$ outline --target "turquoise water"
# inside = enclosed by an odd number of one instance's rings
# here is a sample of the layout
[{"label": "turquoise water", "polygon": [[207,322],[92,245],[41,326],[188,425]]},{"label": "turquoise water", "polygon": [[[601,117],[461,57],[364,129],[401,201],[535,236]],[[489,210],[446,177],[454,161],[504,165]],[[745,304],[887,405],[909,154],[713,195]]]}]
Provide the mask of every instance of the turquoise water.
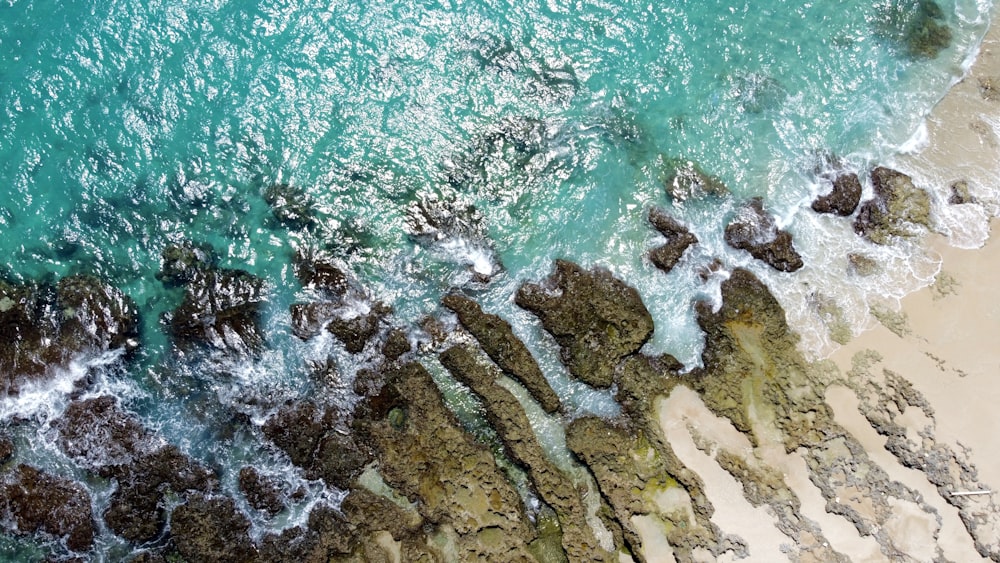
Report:
[{"label": "turquoise water", "polygon": [[[174,442],[225,472],[243,458],[281,469],[281,459],[263,461],[252,436],[235,436],[220,446],[212,404],[242,404],[255,393],[294,398],[304,389],[304,360],[333,356],[348,386],[359,363],[334,342],[301,343],[289,334],[287,305],[303,295],[289,264],[297,246],[327,247],[377,298],[394,304],[398,323],[412,323],[435,310],[443,291],[471,284],[471,269],[501,271],[479,295],[486,308],[509,318],[576,412],[613,412],[609,398],[569,381],[532,316],[512,306],[512,293],[523,280],[543,277],[557,256],[608,268],[639,289],[658,322],[650,351],[671,353],[690,366],[698,362],[700,338],[690,310],[694,299],[711,299],[715,290],[696,274],[716,256],[759,272],[779,293],[792,282],[724,246],[721,229],[741,198],[760,196],[798,240],[814,277],[820,277],[837,238],[806,211],[817,187],[810,174],[817,151],[837,153],[859,169],[888,157],[909,139],[934,103],[958,77],[986,27],[991,1],[955,0],[940,3],[954,41],[935,58],[914,57],[898,37],[917,1],[797,2],[793,1],[545,2],[231,2],[11,0],[0,6],[0,252],[4,276],[22,280],[79,272],[98,273],[135,298],[144,316],[142,359],[131,371],[107,371],[99,381]],[[260,361],[227,368],[234,375],[192,393],[185,366],[172,365],[158,315],[177,306],[183,296],[154,279],[164,245],[186,239],[213,245],[225,266],[242,268],[268,280],[269,348]],[[644,217],[651,204],[668,206],[704,243],[667,277],[641,258],[657,239]],[[669,203],[662,182],[669,159],[692,160],[724,181],[735,197],[723,203]],[[435,198],[478,211],[460,231],[431,244],[414,240],[408,218],[416,202]],[[309,231],[276,224],[262,194],[279,181],[303,189],[316,205],[318,224]],[[4,406],[4,412],[34,413],[41,427],[66,394],[52,391]],[[27,455],[59,465],[59,453],[51,446]],[[257,531],[283,523],[256,521]],[[786,308],[798,296],[784,292]]]}]

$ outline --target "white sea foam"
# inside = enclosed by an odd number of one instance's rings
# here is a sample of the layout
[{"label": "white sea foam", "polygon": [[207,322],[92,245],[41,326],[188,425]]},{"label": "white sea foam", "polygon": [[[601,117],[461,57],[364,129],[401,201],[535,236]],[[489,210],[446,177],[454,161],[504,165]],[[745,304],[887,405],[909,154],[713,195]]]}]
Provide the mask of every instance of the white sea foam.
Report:
[{"label": "white sea foam", "polygon": [[105,352],[96,356],[85,356],[74,358],[66,368],[51,368],[50,376],[37,380],[27,382],[21,386],[18,394],[0,399],[0,420],[9,420],[13,418],[27,419],[48,420],[60,415],[70,394],[77,390],[78,383],[90,374],[94,373],[117,363],[123,354],[121,349]]}]

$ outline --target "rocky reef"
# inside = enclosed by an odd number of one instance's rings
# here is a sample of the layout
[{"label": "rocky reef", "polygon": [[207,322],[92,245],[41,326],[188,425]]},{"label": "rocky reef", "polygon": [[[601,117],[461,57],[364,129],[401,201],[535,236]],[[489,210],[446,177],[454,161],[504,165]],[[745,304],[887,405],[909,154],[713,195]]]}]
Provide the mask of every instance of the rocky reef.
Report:
[{"label": "rocky reef", "polygon": [[55,282],[15,284],[0,280],[0,395],[16,395],[24,383],[41,379],[57,368],[64,368],[73,360],[85,355],[94,355],[116,349],[131,352],[139,346],[139,314],[134,302],[119,290],[90,275],[73,275]]},{"label": "rocky reef", "polygon": [[873,242],[882,245],[889,244],[895,237],[911,237],[918,233],[913,227],[921,226],[928,229],[933,228],[930,196],[926,191],[915,186],[911,177],[896,170],[878,166],[871,173],[871,179],[874,190],[873,198],[863,203],[854,222],[855,232]]},{"label": "rocky reef", "polygon": [[687,249],[698,242],[697,237],[684,226],[659,208],[654,207],[649,210],[648,220],[658,232],[666,238],[666,242],[650,251],[649,256],[651,262],[657,267],[666,272],[671,271],[681,258]]},{"label": "rocky reef", "polygon": [[179,286],[184,288],[184,300],[169,316],[168,321],[172,338],[179,349],[185,351],[207,348],[230,354],[249,355],[258,352],[264,344],[264,336],[260,328],[259,308],[265,297],[266,285],[263,280],[242,270],[219,267],[213,252],[209,249],[188,244],[173,244],[162,251],[162,263],[158,278],[168,287]]},{"label": "rocky reef", "polygon": [[784,272],[793,272],[803,267],[803,260],[793,246],[791,234],[778,228],[773,217],[764,210],[762,198],[753,198],[737,210],[735,217],[725,228],[725,240],[731,247],[749,252],[754,258],[761,260],[776,270]]},{"label": "rocky reef", "polygon": [[636,290],[623,283],[606,270],[596,269],[588,271],[571,262],[561,260],[556,262],[554,273],[541,283],[526,283],[518,289],[514,303],[538,316],[543,326],[555,339],[560,346],[562,360],[573,375],[594,387],[607,387],[612,384],[614,371],[620,361],[641,348],[653,333],[653,320]]},{"label": "rocky reef", "polygon": [[[760,510],[788,542],[781,547],[791,560],[849,561],[802,496],[821,497],[827,518],[838,518],[892,561],[944,557],[941,549],[918,552],[899,542],[899,522],[917,522],[936,540],[943,516],[918,491],[893,479],[837,420],[824,395],[832,383],[851,388],[860,399],[863,414],[902,465],[920,470],[958,512],[980,554],[1000,561],[994,531],[1000,528],[992,503],[947,494],[956,489],[985,489],[965,454],[937,441],[932,424],[913,439],[900,417],[910,407],[933,419],[926,401],[896,373],[873,373],[869,362],[844,375],[804,359],[777,300],[752,272],[733,268],[720,284],[721,303],[696,305],[697,322],[706,336],[701,366],[690,370],[670,356],[643,352],[655,326],[639,292],[606,270],[558,260],[548,278],[521,284],[513,299],[555,341],[562,366],[581,384],[613,395],[621,411],[604,417],[577,411],[557,395],[535,357],[505,318],[486,312],[471,291],[446,293],[437,316],[426,319],[414,350],[406,330],[391,327],[387,312],[325,254],[299,251],[294,270],[309,301],[292,306],[291,331],[305,341],[329,330],[362,365],[348,382],[352,401],[337,401],[318,384],[299,398],[263,404],[259,418],[233,415],[233,431],[252,436],[297,482],[272,469],[243,463],[235,470],[194,461],[109,395],[76,394],[50,426],[55,445],[83,477],[108,484],[108,495],[94,500],[80,483],[10,460],[15,443],[0,440],[0,509],[7,530],[57,544],[54,557],[89,553],[99,533],[113,534],[137,550],[137,561],[537,561],[545,563],[612,560],[656,561],[668,554],[679,562],[756,557],[754,538],[735,535],[718,518],[717,484],[695,467],[692,449],[738,487],[746,504]],[[165,249],[161,281],[184,290],[184,302],[169,319],[175,344],[182,353],[200,347],[242,357],[265,345],[256,320],[265,285],[248,273],[220,268],[210,251],[191,244]],[[792,244],[776,246],[781,233],[757,200],[744,207],[749,218],[731,237],[752,241],[746,249],[783,272],[795,262]],[[912,184],[897,171],[875,170],[876,196],[858,216],[914,219]],[[713,415],[725,431],[687,425],[693,449],[673,441],[672,401],[686,392],[692,407]],[[110,293],[91,279],[62,284],[61,302],[88,311]],[[681,224],[654,208],[648,219],[668,240],[675,262],[696,239]],[[260,530],[259,521],[277,522],[296,510],[302,517],[281,531]],[[122,342],[90,332],[84,347],[101,350]],[[65,314],[58,329],[77,334],[82,313]],[[860,254],[852,262],[861,276],[869,265]],[[320,362],[317,371],[335,373],[337,366]],[[805,482],[790,477],[796,470],[806,474]]]}]

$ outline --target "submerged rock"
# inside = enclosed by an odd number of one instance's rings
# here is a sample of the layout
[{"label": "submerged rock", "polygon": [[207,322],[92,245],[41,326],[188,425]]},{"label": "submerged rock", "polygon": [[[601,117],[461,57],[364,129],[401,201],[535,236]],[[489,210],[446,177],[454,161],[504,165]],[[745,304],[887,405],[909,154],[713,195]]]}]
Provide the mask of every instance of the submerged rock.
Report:
[{"label": "submerged rock", "polygon": [[560,408],[559,398],[548,383],[535,360],[525,345],[513,332],[511,325],[498,316],[483,312],[478,303],[462,295],[452,293],[442,298],[442,303],[457,314],[461,323],[477,340],[482,348],[505,373],[525,386],[546,412],[552,413]]},{"label": "submerged rock", "polygon": [[649,258],[654,265],[666,272],[671,271],[683,255],[687,248],[697,243],[698,239],[687,228],[670,216],[662,209],[654,207],[649,210],[649,221],[668,241],[664,244],[654,249],[649,252]]},{"label": "submerged rock", "polygon": [[862,196],[862,186],[856,173],[838,173],[832,180],[832,191],[828,194],[821,196],[814,200],[811,206],[813,210],[819,213],[830,213],[842,216],[849,216],[856,210]]},{"label": "submerged rock", "polygon": [[168,287],[176,287],[185,285],[204,275],[206,271],[217,267],[217,257],[213,249],[207,245],[195,245],[189,242],[168,245],[161,253],[161,269],[155,276]]},{"label": "submerged rock", "polygon": [[314,215],[313,203],[307,193],[301,188],[285,183],[276,183],[267,187],[263,193],[264,200],[271,207],[272,215],[277,222],[287,227],[301,229],[313,226],[316,222]]},{"label": "submerged rock", "polygon": [[706,197],[724,197],[730,194],[728,189],[720,179],[702,170],[700,166],[694,162],[681,159],[663,158],[663,166],[667,171],[663,180],[668,196],[675,201],[682,202],[690,198],[698,199]]},{"label": "submerged rock", "polygon": [[179,553],[189,562],[238,563],[245,563],[255,560],[256,550],[249,535],[250,522],[238,509],[233,501],[227,497],[209,496],[197,493],[191,495],[187,501],[174,509],[170,520],[172,537]]},{"label": "submerged rock", "polygon": [[952,33],[946,22],[945,13],[935,0],[898,0],[877,5],[878,10],[873,22],[877,36],[898,46],[908,55],[915,58],[934,58],[951,44]]},{"label": "submerged rock", "polygon": [[91,499],[86,489],[76,482],[51,475],[30,466],[21,464],[4,472],[0,478],[0,512],[4,528],[11,533],[30,534],[42,532],[57,538],[65,538],[66,544],[71,550],[80,552],[89,550],[93,545],[95,529],[91,514]]},{"label": "submerged rock", "polygon": [[535,314],[560,346],[562,360],[572,374],[594,387],[607,387],[612,384],[614,371],[621,360],[639,350],[653,334],[653,320],[636,290],[616,278],[608,271],[598,268],[588,271],[571,262],[557,259],[554,273],[541,283],[525,283],[518,290],[514,300],[517,305]]},{"label": "submerged rock", "polygon": [[170,332],[176,345],[184,351],[205,347],[229,353],[250,354],[257,352],[263,344],[264,338],[259,322],[259,309],[264,300],[265,284],[263,280],[242,270],[217,268],[210,262],[199,261],[201,255],[182,245],[170,245],[163,252],[163,261],[160,274],[161,279],[182,285],[185,289],[183,303],[170,314]]},{"label": "submerged rock", "polygon": [[777,228],[774,218],[765,212],[761,198],[753,198],[739,209],[736,216],[725,228],[725,240],[731,247],[747,251],[755,258],[763,261],[776,270],[784,272],[793,272],[803,267],[803,260],[793,246],[791,234]]},{"label": "submerged rock", "polygon": [[871,172],[871,178],[874,188],[874,197],[863,204],[854,222],[854,231],[872,242],[882,245],[889,244],[895,237],[910,237],[916,235],[912,226],[932,227],[930,197],[927,192],[915,186],[909,176],[898,171],[883,167],[878,167]]},{"label": "submerged rock", "polygon": [[63,278],[56,284],[32,284],[16,285],[0,280],[0,395],[17,394],[23,383],[41,378],[53,368],[66,367],[72,360],[82,356],[120,349],[130,352],[139,345],[139,315],[135,303],[120,291],[89,275],[74,275]]}]

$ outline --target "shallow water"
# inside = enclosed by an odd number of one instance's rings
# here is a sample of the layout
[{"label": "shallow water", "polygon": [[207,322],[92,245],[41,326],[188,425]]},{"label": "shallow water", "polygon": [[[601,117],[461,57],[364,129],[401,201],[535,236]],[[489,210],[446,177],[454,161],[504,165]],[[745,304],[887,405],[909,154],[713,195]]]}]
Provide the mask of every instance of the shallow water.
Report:
[{"label": "shallow water", "polygon": [[[992,1],[942,1],[953,44],[933,59],[914,58],[894,36],[909,2],[674,1],[656,6],[641,2],[521,3],[515,8],[503,2],[139,2],[12,0],[0,6],[0,194],[0,252],[4,276],[25,280],[83,272],[100,274],[135,299],[145,319],[140,361],[130,370],[100,370],[95,389],[114,393],[172,442],[221,471],[228,488],[243,459],[277,471],[292,471],[281,457],[261,452],[253,433],[226,434],[219,403],[261,422],[268,414],[248,408],[252,397],[295,398],[309,388],[305,360],[334,359],[343,405],[359,363],[329,336],[302,343],[290,334],[288,305],[303,294],[289,264],[297,246],[323,247],[335,253],[374,297],[393,304],[397,323],[413,323],[437,309],[441,294],[455,286],[473,287],[473,274],[501,271],[476,299],[514,325],[573,412],[614,413],[609,397],[570,380],[535,318],[511,303],[519,284],[547,275],[555,257],[606,267],[638,289],[658,324],[647,351],[671,353],[691,368],[699,363],[701,340],[691,309],[694,300],[715,298],[719,276],[702,283],[698,271],[720,256],[727,267],[749,267],[772,287],[811,351],[828,351],[831,342],[814,306],[820,296],[837,301],[852,331],[863,328],[872,297],[897,297],[928,282],[938,265],[909,244],[877,249],[855,237],[849,226],[807,210],[819,187],[813,171],[817,153],[833,152],[861,172],[911,144],[924,116],[962,71],[987,25]],[[212,245],[225,266],[244,269],[268,280],[268,350],[259,361],[225,366],[226,379],[198,379],[201,367],[172,358],[159,315],[179,305],[182,294],[156,281],[163,246],[183,239]],[[777,273],[723,243],[723,226],[743,199],[761,195],[781,227],[792,232],[807,267],[793,275]],[[648,206],[662,205],[691,227],[701,243],[667,276],[642,257],[659,239],[645,219]],[[734,197],[670,202],[662,185],[669,159],[692,160],[724,182]],[[302,188],[315,204],[317,223],[307,230],[276,222],[263,196],[275,182]],[[46,420],[60,412],[67,388],[0,403],[0,413],[36,419],[16,432],[44,443]],[[450,201],[453,211],[473,207],[441,241],[413,236],[412,210],[418,201]],[[863,250],[889,265],[884,276],[845,282],[846,253]],[[73,473],[53,445],[38,460]],[[101,558],[123,548],[106,534]],[[257,530],[288,524],[256,519]]]}]

